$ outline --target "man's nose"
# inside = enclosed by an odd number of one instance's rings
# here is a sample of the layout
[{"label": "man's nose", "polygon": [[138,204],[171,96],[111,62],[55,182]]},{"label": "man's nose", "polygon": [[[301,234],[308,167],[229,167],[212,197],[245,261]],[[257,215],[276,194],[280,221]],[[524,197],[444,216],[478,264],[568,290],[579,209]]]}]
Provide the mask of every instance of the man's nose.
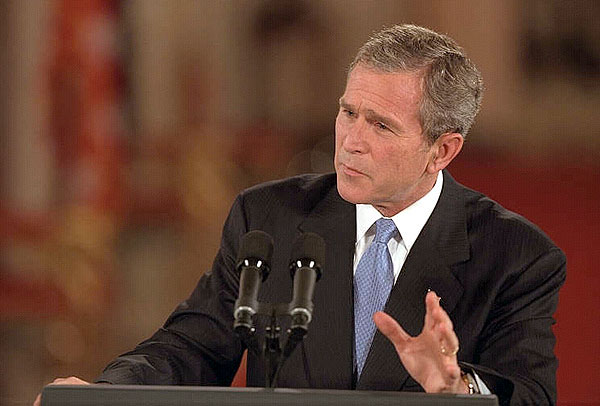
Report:
[{"label": "man's nose", "polygon": [[343,146],[346,151],[352,153],[363,153],[367,151],[368,147],[366,140],[366,134],[368,122],[367,124],[364,119],[359,119],[351,126],[346,130],[346,135],[344,139]]}]

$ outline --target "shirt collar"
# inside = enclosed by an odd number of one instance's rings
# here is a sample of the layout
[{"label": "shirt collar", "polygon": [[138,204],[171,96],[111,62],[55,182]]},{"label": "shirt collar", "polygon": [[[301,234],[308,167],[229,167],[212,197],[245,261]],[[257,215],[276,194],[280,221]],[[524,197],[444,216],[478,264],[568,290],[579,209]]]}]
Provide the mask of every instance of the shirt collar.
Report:
[{"label": "shirt collar", "polygon": [[[433,188],[428,193],[408,207],[390,218],[394,221],[406,248],[409,251],[432,213],[440,197],[443,183],[443,176],[440,170]],[[356,222],[357,226],[356,231],[356,242],[360,241],[371,227],[378,219],[383,217],[380,212],[372,206],[367,204],[356,204]]]}]

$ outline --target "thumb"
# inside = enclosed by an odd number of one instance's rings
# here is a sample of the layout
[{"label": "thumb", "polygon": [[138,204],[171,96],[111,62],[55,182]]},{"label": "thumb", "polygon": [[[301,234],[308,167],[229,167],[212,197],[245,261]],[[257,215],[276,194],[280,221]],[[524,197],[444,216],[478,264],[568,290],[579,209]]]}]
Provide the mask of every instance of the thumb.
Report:
[{"label": "thumb", "polygon": [[412,337],[407,333],[405,332],[403,328],[399,325],[397,321],[387,314],[383,312],[376,312],[373,317],[375,323],[380,332],[384,335],[397,347],[403,348],[404,344]]}]

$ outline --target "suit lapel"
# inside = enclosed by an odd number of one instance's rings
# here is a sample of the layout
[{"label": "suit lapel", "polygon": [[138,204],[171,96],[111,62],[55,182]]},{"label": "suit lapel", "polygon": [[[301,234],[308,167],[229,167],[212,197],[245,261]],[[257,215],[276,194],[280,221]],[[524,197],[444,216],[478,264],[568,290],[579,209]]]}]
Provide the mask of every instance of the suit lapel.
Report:
[{"label": "suit lapel", "polygon": [[322,277],[316,286],[313,300],[315,309],[309,331],[304,341],[307,368],[310,372],[310,386],[317,388],[333,387],[350,389],[352,385],[353,355],[353,278],[352,274],[356,224],[355,206],[343,200],[334,186],[299,226],[300,231],[317,233],[325,239],[327,249]]},{"label": "suit lapel", "polygon": [[[385,310],[389,314],[412,336],[418,335],[422,330],[425,313],[424,298],[429,289],[434,290],[442,299],[441,303],[446,312],[451,313],[461,296],[464,289],[453,274],[453,268],[469,258],[469,245],[467,237],[464,202],[458,186],[446,171],[444,173],[444,183],[442,193],[436,207],[413,246],[407,258],[389,297]],[[393,346],[378,330],[375,336],[360,379],[356,389],[401,390],[409,375],[400,362]]]}]

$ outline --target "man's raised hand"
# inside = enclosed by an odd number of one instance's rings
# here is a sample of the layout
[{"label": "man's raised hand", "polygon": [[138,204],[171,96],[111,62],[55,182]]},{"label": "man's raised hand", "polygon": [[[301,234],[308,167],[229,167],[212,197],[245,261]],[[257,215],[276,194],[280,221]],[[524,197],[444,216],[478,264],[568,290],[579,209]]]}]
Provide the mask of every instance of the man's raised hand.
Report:
[{"label": "man's raised hand", "polygon": [[377,312],[373,317],[375,323],[378,328],[393,344],[402,363],[409,374],[429,393],[468,393],[468,387],[461,377],[461,371],[456,358],[459,347],[459,342],[450,319],[439,303],[439,297],[432,291],[425,296],[426,312],[423,330],[418,336],[412,337],[390,316],[382,312]]}]

